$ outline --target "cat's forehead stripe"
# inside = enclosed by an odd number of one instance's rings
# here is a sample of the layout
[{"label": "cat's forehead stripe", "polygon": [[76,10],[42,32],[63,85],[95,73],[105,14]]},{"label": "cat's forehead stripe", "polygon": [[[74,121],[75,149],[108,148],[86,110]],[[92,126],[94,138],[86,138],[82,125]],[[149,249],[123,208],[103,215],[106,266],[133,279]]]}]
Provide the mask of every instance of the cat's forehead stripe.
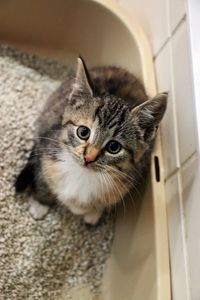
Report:
[{"label": "cat's forehead stripe", "polygon": [[97,110],[96,115],[98,116],[99,120],[99,124],[103,127],[110,129],[118,125],[119,127],[125,120],[125,118],[127,110],[127,106],[123,105],[122,103],[118,103],[113,101],[108,101],[110,102],[106,102],[105,105]]}]

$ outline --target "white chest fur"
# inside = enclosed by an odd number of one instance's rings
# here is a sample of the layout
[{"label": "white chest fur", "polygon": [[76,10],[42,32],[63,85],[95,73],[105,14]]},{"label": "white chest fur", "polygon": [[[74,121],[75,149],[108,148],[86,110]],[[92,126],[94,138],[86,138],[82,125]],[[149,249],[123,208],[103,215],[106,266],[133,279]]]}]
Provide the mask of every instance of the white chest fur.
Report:
[{"label": "white chest fur", "polygon": [[[103,192],[103,188],[101,179],[99,174],[95,171],[82,166],[77,163],[72,157],[69,153],[65,152],[65,153],[60,154],[60,161],[56,163],[57,172],[56,173],[56,183],[54,186],[54,191],[61,202],[70,207],[73,212],[76,213],[76,210],[80,204],[80,206],[86,207],[92,204],[100,197]],[[73,207],[73,202],[74,204],[74,210]]]}]

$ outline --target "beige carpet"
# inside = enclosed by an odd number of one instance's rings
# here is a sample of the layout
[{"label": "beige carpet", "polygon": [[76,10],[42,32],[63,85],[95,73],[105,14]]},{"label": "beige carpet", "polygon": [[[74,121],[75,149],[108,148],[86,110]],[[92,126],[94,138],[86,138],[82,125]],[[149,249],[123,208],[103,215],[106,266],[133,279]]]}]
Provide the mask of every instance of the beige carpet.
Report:
[{"label": "beige carpet", "polygon": [[[71,299],[71,291],[80,287],[87,291],[91,291],[95,296],[99,292],[103,270],[110,251],[113,236],[114,222],[114,216],[106,214],[100,224],[94,228],[86,226],[79,217],[73,215],[69,212],[58,207],[52,209],[45,219],[41,221],[36,221],[31,218],[27,210],[26,196],[16,196],[13,186],[16,176],[25,163],[32,145],[34,122],[46,99],[58,85],[60,80],[67,74],[67,68],[57,62],[22,53],[18,51],[5,46],[0,46],[0,299],[7,300],[58,299],[62,293],[64,299]],[[77,297],[82,300],[86,299]]]}]

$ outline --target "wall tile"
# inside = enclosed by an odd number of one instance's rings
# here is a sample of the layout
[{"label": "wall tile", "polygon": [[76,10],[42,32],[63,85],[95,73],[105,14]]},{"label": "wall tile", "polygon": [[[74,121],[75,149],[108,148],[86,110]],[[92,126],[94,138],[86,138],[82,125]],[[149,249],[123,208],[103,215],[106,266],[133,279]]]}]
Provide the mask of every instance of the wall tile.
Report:
[{"label": "wall tile", "polygon": [[190,281],[191,295],[191,300],[200,300],[200,286],[199,282],[200,260],[199,258],[200,254],[200,236],[199,232],[200,224],[200,184],[199,163],[196,157],[197,156],[193,156],[182,169],[182,194],[184,211],[186,228],[186,239],[188,255],[190,267],[189,270]]},{"label": "wall tile", "polygon": [[172,51],[173,65],[174,87],[174,91],[175,97],[178,127],[179,144],[180,158],[182,164],[188,157],[192,155],[196,149],[196,132],[194,116],[194,103],[192,87],[192,75],[190,67],[191,67],[191,61],[189,53],[189,47],[188,34],[187,29],[185,21],[176,32],[172,39]]},{"label": "wall tile", "polygon": [[200,96],[200,40],[199,36],[200,14],[200,1],[189,1],[188,3],[188,7],[187,22],[190,29],[190,35],[191,51],[192,61],[193,77],[194,91],[196,103],[197,129],[198,127],[199,152],[200,150],[200,100],[199,102]]},{"label": "wall tile", "polygon": [[171,33],[183,17],[185,15],[186,11],[186,0],[169,0],[169,21],[170,31]]},{"label": "wall tile", "polygon": [[166,0],[154,0],[142,1],[122,0],[118,0],[122,7],[132,16],[133,20],[141,26],[147,36],[152,48],[154,56],[155,55],[167,39],[169,35],[168,28],[168,15],[167,11]]},{"label": "wall tile", "polygon": [[189,298],[188,294],[187,273],[187,268],[185,255],[184,234],[183,236],[184,229],[183,218],[180,206],[180,201],[181,201],[179,192],[179,188],[178,175],[174,175],[174,176],[168,179],[165,186],[167,205],[168,225],[169,235],[170,257],[171,270],[171,274],[172,290],[173,300],[188,300]]},{"label": "wall tile", "polygon": [[178,148],[176,134],[176,122],[175,118],[176,116],[174,108],[174,103],[171,79],[172,66],[171,65],[171,51],[169,42],[160,53],[155,61],[155,65],[157,82],[158,92],[162,92],[167,91],[169,92],[168,99],[168,103],[167,110],[161,125],[162,143],[163,154],[164,158],[165,174],[165,178],[169,176],[179,165],[178,156]]}]

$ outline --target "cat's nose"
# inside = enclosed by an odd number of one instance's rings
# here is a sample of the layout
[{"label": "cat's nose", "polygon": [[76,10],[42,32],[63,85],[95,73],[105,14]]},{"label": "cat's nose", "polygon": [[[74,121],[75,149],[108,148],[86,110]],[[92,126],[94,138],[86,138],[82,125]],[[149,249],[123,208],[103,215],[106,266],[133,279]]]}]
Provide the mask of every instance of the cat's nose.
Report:
[{"label": "cat's nose", "polygon": [[89,163],[94,162],[99,154],[100,150],[92,146],[88,146],[86,153],[84,156],[84,159],[86,163]]},{"label": "cat's nose", "polygon": [[93,156],[86,154],[84,157],[85,162],[88,163],[93,162],[95,159]]}]

